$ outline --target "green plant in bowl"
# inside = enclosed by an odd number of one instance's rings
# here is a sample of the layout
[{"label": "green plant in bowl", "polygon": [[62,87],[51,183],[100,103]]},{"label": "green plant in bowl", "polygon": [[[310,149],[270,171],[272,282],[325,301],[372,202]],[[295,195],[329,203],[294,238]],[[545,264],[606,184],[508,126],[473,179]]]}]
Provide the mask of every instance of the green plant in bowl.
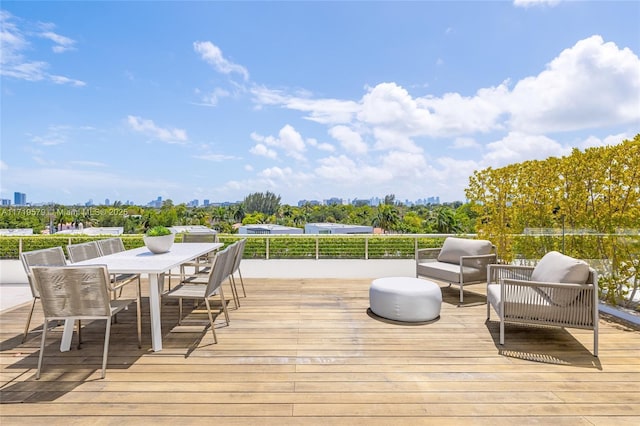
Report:
[{"label": "green plant in bowl", "polygon": [[168,252],[174,243],[174,234],[167,228],[163,226],[155,226],[149,229],[148,229],[143,238],[145,245],[152,253],[158,254]]},{"label": "green plant in bowl", "polygon": [[149,236],[160,236],[169,235],[172,233],[167,227],[161,226],[155,226],[150,228],[146,231],[146,235]]}]

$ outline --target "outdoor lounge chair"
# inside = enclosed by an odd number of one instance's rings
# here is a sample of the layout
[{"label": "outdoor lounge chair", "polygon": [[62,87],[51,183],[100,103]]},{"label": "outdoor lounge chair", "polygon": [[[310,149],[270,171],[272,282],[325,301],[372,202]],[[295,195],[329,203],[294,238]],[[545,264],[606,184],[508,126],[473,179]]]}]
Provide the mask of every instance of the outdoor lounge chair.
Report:
[{"label": "outdoor lounge chair", "polygon": [[[77,320],[86,319],[90,320],[101,319],[106,320],[106,325],[101,378],[105,378],[112,315],[128,307],[135,299],[126,299],[110,300],[109,293],[109,275],[106,266],[95,266],[87,266],[33,267],[32,272],[35,284],[40,293],[45,320],[41,342],[36,379],[40,377],[46,339],[46,332],[49,321],[56,320]],[[140,332],[138,328],[138,341],[140,341]],[[138,309],[138,325],[140,320]]]},{"label": "outdoor lounge chair", "polygon": [[504,346],[505,323],[533,324],[594,330],[593,356],[598,356],[598,292],[597,273],[585,262],[553,251],[546,254],[535,267],[507,265],[489,265],[487,281],[487,320],[489,320],[492,306],[500,319],[500,344]]},{"label": "outdoor lounge chair", "polygon": [[487,265],[496,262],[495,246],[489,241],[447,237],[444,242],[442,248],[432,248],[420,249],[416,251],[416,277],[422,277],[447,282],[459,286],[461,304],[463,301],[463,287],[468,284],[485,282],[487,275]]}]

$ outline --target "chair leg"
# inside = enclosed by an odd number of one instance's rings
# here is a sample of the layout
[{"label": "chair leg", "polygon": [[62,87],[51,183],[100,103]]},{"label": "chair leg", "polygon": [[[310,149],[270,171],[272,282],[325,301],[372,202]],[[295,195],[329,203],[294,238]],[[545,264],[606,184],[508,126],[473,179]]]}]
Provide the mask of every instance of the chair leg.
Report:
[{"label": "chair leg", "polygon": [[182,302],[182,298],[179,298],[179,312],[178,325],[181,325],[181,321],[183,313]]},{"label": "chair leg", "polygon": [[463,301],[463,284],[460,284],[459,286],[460,298],[460,302],[462,305]]},{"label": "chair leg", "polygon": [[233,273],[232,275],[229,275],[229,284],[231,287],[231,294],[233,297],[233,303],[236,307],[237,310],[240,306],[240,296],[238,296],[238,289],[236,286],[236,281],[233,277]]},{"label": "chair leg", "polygon": [[45,319],[44,326],[42,333],[40,351],[36,375],[36,379],[40,378],[41,369],[43,360],[44,351],[46,338],[46,334],[48,326],[48,320]]},{"label": "chair leg", "polygon": [[28,335],[30,323],[32,318],[32,314],[33,314],[37,299],[35,298],[34,297],[32,304],[27,320],[25,328],[23,337],[22,342],[23,344],[26,340]]},{"label": "chair leg", "polygon": [[105,337],[103,353],[102,372],[101,378],[104,379],[106,374],[106,371],[108,352],[110,334],[111,322],[110,317],[106,319],[106,324]]},{"label": "chair leg", "polygon": [[238,268],[237,272],[238,272],[241,283],[241,285],[243,292],[243,297],[247,298],[246,297],[246,293],[243,280],[240,269]]},{"label": "chair leg", "polygon": [[222,287],[221,285],[219,289],[220,299],[222,304],[223,310],[225,317],[227,326],[228,326],[230,321],[225,299]]},{"label": "chair leg", "polygon": [[214,340],[214,343],[218,344],[217,343],[217,335],[216,337],[214,322],[209,301],[205,296],[205,302],[207,310],[211,328]]}]

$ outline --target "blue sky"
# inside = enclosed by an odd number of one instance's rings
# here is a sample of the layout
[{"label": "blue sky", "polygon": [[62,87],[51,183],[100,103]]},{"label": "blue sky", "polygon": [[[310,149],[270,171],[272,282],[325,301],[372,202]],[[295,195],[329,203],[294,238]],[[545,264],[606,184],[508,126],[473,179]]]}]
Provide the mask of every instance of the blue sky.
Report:
[{"label": "blue sky", "polygon": [[291,205],[301,199],[364,198],[394,194],[400,200],[439,196],[442,201],[464,200],[464,190],[473,171],[533,159],[567,155],[572,149],[618,143],[640,132],[640,2],[514,1],[431,2],[150,2],[2,2],[1,123],[0,197],[13,200],[14,191],[26,193],[28,202],[85,203],[121,200],[144,204],[159,196],[180,203],[192,200],[237,201],[254,192],[272,191]]}]

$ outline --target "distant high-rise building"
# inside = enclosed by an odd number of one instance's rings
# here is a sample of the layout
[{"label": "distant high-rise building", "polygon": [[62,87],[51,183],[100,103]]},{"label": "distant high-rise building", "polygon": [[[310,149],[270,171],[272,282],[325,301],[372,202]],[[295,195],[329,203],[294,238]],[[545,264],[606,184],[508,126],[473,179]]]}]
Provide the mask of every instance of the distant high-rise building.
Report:
[{"label": "distant high-rise building", "polygon": [[106,198],[105,201],[105,205],[108,206],[110,205],[110,201],[109,198]]},{"label": "distant high-rise building", "polygon": [[26,193],[14,192],[14,204],[18,206],[22,206],[26,205]]},{"label": "distant high-rise building", "polygon": [[203,201],[203,205],[206,207],[208,207],[210,204],[210,200],[208,199],[204,199]]},{"label": "distant high-rise building", "polygon": [[0,199],[1,205],[4,206],[10,206],[11,204],[11,200],[9,199]]}]

